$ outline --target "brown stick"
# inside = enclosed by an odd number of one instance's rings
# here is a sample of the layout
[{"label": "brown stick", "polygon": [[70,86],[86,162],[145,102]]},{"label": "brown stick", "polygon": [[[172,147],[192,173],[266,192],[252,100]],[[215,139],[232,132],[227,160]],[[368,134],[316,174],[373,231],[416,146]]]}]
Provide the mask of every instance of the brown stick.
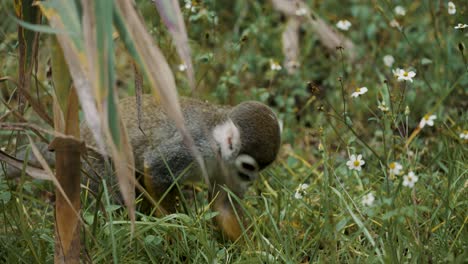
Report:
[{"label": "brown stick", "polygon": [[60,191],[56,190],[55,231],[55,252],[54,263],[80,263],[80,228],[79,221],[80,203],[80,158],[81,152],[85,150],[85,146],[83,142],[78,142],[74,140],[66,138],[55,138],[48,148],[55,151],[56,155],[56,177],[65,194],[67,195],[71,204],[67,202],[65,198]]}]

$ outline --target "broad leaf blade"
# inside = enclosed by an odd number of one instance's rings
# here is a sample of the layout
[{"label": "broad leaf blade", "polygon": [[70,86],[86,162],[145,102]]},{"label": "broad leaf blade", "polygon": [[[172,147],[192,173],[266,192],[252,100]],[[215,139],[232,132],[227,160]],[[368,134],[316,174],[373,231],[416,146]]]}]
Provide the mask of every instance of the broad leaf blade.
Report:
[{"label": "broad leaf blade", "polygon": [[84,49],[83,36],[78,15],[78,11],[75,5],[74,1],[53,1],[41,2],[39,4],[41,10],[48,20],[52,28],[57,29],[61,31],[68,32],[68,34],[58,34],[57,39],[63,51],[64,57],[70,71],[77,94],[88,126],[92,132],[95,140],[100,152],[106,153],[105,144],[102,135],[102,129],[97,108],[96,107],[92,87],[86,69],[87,62]]},{"label": "broad leaf blade", "polygon": [[114,52],[114,43],[112,35],[113,27],[113,0],[92,1],[83,0],[83,10],[85,19],[84,24],[84,36],[86,40],[86,49],[88,60],[89,75],[93,81],[93,86],[97,99],[98,106],[102,115],[105,132],[107,136],[111,154],[123,199],[128,209],[133,228],[135,217],[135,206],[134,163],[133,152],[125,129],[121,122],[119,111],[117,105],[118,100],[115,89]]}]

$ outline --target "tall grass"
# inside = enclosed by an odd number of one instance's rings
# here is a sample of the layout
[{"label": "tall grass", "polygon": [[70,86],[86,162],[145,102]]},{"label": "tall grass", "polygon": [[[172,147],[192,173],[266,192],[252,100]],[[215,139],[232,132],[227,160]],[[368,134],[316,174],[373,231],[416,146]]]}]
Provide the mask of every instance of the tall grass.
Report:
[{"label": "tall grass", "polygon": [[[353,24],[349,30],[341,33],[353,41],[357,51],[357,62],[350,63],[340,52],[325,52],[312,31],[306,25],[301,28],[299,66],[297,72],[290,74],[284,69],[277,71],[270,68],[271,61],[281,61],[283,55],[279,39],[283,29],[281,17],[270,3],[202,1],[195,5],[195,10],[182,8],[193,53],[196,85],[202,96],[223,102],[251,99],[261,100],[274,106],[285,123],[282,152],[276,163],[261,175],[260,179],[252,186],[243,202],[243,209],[248,219],[245,234],[239,241],[229,242],[222,237],[212,221],[215,215],[209,208],[203,186],[184,188],[188,203],[182,212],[162,217],[154,217],[137,212],[133,235],[126,210],[120,206],[111,204],[107,192],[99,203],[85,194],[82,198],[82,258],[84,262],[101,263],[117,262],[125,263],[379,263],[463,263],[468,258],[467,231],[468,142],[459,136],[468,129],[467,103],[468,71],[465,46],[467,29],[454,29],[455,24],[468,22],[463,20],[468,11],[461,1],[454,1],[457,11],[455,15],[448,14],[446,3],[434,5],[434,1],[346,3],[340,1],[308,2],[308,6],[333,26],[340,19],[348,19]],[[35,263],[52,262],[53,243],[53,208],[46,198],[51,185],[40,181],[31,181],[25,177],[17,182],[0,178],[0,261]],[[177,70],[180,62],[170,41],[170,35],[160,26],[161,22],[149,11],[150,3],[138,1],[137,5],[163,53],[168,55],[168,61],[182,94],[192,93],[185,72]],[[134,87],[129,59],[123,56],[116,59],[117,80],[127,87]],[[417,73],[412,81],[398,81],[391,71],[397,67]],[[347,164],[353,154],[361,154],[365,164],[360,171],[350,169]],[[435,115],[434,125],[421,127],[420,122],[427,115]],[[395,62],[391,67],[384,65],[384,55],[393,55]],[[404,16],[396,15],[394,9],[397,4],[407,9]],[[0,51],[7,56],[14,47],[7,42]],[[367,87],[368,91],[356,97],[350,96],[360,87]],[[395,161],[403,167],[399,173],[391,173]],[[7,75],[12,66],[5,60],[2,74]],[[411,171],[418,177],[417,182],[407,177]],[[389,26],[394,18],[402,27]],[[121,94],[133,94],[131,90],[119,89]],[[12,88],[3,81],[4,88]],[[369,192],[375,199],[370,202]]]}]

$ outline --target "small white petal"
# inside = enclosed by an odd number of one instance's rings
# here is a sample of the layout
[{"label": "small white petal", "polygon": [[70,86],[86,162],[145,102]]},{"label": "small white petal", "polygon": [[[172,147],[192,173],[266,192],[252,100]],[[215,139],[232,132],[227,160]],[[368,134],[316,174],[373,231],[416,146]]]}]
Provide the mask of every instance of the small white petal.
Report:
[{"label": "small white petal", "polygon": [[420,127],[418,128],[422,128],[421,129],[425,127],[426,124],[426,120],[423,118],[420,122],[418,126]]},{"label": "small white petal", "polygon": [[448,3],[448,14],[452,15],[456,14],[456,7],[454,3],[450,1]]},{"label": "small white petal", "polygon": [[301,193],[297,192],[295,192],[294,197],[296,199],[302,199],[303,197]]},{"label": "small white petal", "polygon": [[458,29],[463,29],[467,27],[468,27],[468,25],[467,24],[463,24],[459,23],[458,25],[453,28]]},{"label": "small white petal", "polygon": [[395,61],[393,56],[391,55],[385,55],[383,58],[383,59],[385,66],[390,67],[393,65],[394,61]]},{"label": "small white petal", "polygon": [[390,26],[395,28],[399,28],[401,27],[398,21],[394,19],[390,21]]},{"label": "small white petal", "polygon": [[394,10],[395,13],[400,16],[404,16],[406,15],[406,11],[404,7],[400,6],[396,6]]},{"label": "small white petal", "polygon": [[183,72],[184,71],[188,68],[187,67],[185,64],[180,64],[178,67],[179,71]]},{"label": "small white petal", "polygon": [[351,23],[347,20],[341,20],[339,21],[338,21],[336,25],[337,27],[338,28],[344,31],[350,30],[348,29],[351,27]]}]

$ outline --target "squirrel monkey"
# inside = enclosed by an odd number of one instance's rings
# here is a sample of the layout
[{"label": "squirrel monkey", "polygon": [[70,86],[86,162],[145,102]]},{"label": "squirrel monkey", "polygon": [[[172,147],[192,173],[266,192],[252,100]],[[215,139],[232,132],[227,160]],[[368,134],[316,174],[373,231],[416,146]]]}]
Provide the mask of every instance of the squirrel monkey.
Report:
[{"label": "squirrel monkey", "polygon": [[[274,161],[280,146],[280,125],[276,116],[272,110],[262,103],[251,101],[244,102],[234,107],[215,105],[189,98],[181,98],[180,102],[185,120],[185,125],[192,136],[196,147],[204,159],[210,183],[210,196],[214,199],[212,203],[214,210],[219,212],[215,220],[226,236],[232,240],[236,240],[242,233],[242,229],[235,211],[236,204],[234,199],[230,200],[224,188],[228,189],[241,198],[247,189],[257,177],[259,172]],[[166,213],[172,213],[176,211],[176,198],[178,194],[177,187],[173,184],[176,178],[179,184],[196,181],[203,181],[202,173],[191,152],[183,142],[182,136],[161,105],[157,104],[151,95],[142,95],[142,115],[139,123],[137,117],[137,109],[135,97],[124,98],[119,102],[120,113],[127,130],[134,154],[136,171],[141,183],[156,202],[164,196],[159,209]],[[82,128],[82,139],[89,145],[95,145],[91,131],[86,127]],[[95,170],[101,175],[104,171],[104,163],[102,158],[97,155],[92,163]]]}]

